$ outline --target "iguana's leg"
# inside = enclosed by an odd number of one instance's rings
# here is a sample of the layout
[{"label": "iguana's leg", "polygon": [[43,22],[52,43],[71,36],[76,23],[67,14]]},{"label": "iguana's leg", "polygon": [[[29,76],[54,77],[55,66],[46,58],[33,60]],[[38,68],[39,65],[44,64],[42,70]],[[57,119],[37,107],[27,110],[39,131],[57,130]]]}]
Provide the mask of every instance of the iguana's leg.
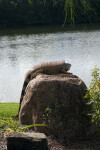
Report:
[{"label": "iguana's leg", "polygon": [[61,69],[61,72],[65,74],[73,74],[69,72],[68,72],[64,69]]}]

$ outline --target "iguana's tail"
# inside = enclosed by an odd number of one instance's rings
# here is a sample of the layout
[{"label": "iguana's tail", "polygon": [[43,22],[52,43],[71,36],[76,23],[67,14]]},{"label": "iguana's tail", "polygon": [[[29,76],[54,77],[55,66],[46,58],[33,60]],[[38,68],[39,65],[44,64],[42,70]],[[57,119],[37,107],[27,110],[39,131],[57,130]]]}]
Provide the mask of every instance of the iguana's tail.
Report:
[{"label": "iguana's tail", "polygon": [[25,91],[28,84],[31,79],[31,74],[28,74],[25,79],[22,90],[21,94],[19,107],[18,115],[19,117],[19,114],[21,106],[22,101],[25,94]]}]

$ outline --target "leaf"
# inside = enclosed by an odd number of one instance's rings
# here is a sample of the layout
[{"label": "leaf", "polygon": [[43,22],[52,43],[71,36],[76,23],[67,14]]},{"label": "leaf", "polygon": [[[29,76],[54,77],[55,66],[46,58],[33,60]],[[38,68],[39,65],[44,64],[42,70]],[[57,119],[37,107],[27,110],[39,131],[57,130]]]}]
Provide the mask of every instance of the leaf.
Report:
[{"label": "leaf", "polygon": [[31,6],[33,4],[32,0],[28,0],[28,2]]},{"label": "leaf", "polygon": [[94,121],[93,117],[91,120],[92,124]]},{"label": "leaf", "polygon": [[24,127],[20,129],[18,129],[18,132],[20,132],[26,129],[33,127],[44,126],[48,126],[44,124],[32,124],[34,125],[29,125]]}]

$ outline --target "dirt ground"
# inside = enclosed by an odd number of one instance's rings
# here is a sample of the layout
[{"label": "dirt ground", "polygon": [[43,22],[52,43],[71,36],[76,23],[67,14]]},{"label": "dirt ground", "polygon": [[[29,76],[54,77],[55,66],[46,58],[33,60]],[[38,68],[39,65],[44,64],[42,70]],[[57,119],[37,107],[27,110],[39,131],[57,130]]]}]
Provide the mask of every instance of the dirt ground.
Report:
[{"label": "dirt ground", "polygon": [[7,142],[3,135],[1,131],[0,132],[0,150],[7,150]]},{"label": "dirt ground", "polygon": [[[65,144],[60,144],[62,143],[57,142],[57,140],[50,137],[47,137],[48,140],[49,150],[100,150],[100,137],[97,137],[93,136],[95,137],[86,138],[76,139],[75,141],[71,142],[67,142],[67,146],[65,142]],[[7,150],[7,142],[2,133],[0,131],[0,150]]]},{"label": "dirt ground", "polygon": [[[95,137],[97,138],[93,137],[89,137],[91,138],[83,138],[75,139],[75,141],[66,143],[65,144],[61,144],[56,141],[57,140],[53,140],[49,138],[48,139],[48,144],[51,145],[51,149],[49,150],[100,150],[100,136],[99,138]],[[64,146],[65,145],[67,146]]]}]

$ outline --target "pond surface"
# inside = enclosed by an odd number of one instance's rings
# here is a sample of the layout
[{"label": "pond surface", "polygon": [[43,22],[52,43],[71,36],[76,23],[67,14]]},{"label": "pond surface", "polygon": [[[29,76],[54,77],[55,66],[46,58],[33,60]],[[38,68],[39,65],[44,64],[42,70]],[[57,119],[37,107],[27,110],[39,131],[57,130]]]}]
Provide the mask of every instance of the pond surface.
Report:
[{"label": "pond surface", "polygon": [[40,63],[42,62],[57,61],[64,60],[67,62],[72,64],[70,71],[71,72],[76,75],[80,77],[86,84],[88,87],[91,80],[91,69],[95,67],[93,66],[96,65],[100,68],[100,25],[81,26],[83,25],[71,29],[68,27],[64,28],[58,27],[36,27],[32,28],[20,29],[14,30],[16,29],[6,30],[0,30],[0,102],[19,102],[20,96],[21,91],[24,79],[25,73],[35,65]]}]

